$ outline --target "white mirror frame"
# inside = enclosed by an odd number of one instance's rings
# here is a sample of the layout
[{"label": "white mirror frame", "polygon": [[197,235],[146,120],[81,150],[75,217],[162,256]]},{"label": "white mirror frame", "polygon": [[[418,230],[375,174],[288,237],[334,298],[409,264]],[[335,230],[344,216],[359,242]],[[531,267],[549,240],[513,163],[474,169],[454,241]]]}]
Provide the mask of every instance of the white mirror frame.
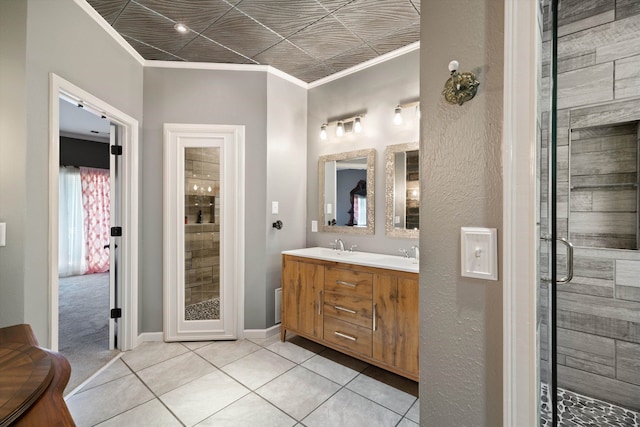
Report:
[{"label": "white mirror frame", "polygon": [[[374,194],[375,182],[374,178],[375,174],[375,149],[364,149],[362,150],[321,156],[318,163],[319,213],[320,222],[322,225],[321,230],[325,232],[331,232],[347,234],[355,234],[366,235],[375,233],[375,205]],[[358,227],[331,225],[326,224],[324,211],[325,201],[325,163],[329,161],[337,161],[367,157],[367,223],[366,227]]]},{"label": "white mirror frame", "polygon": [[386,173],[385,190],[385,233],[387,237],[419,238],[419,230],[402,228],[395,228],[393,219],[394,213],[395,177],[395,157],[396,153],[419,150],[419,142],[414,142],[410,143],[387,146],[385,150],[385,169]]}]

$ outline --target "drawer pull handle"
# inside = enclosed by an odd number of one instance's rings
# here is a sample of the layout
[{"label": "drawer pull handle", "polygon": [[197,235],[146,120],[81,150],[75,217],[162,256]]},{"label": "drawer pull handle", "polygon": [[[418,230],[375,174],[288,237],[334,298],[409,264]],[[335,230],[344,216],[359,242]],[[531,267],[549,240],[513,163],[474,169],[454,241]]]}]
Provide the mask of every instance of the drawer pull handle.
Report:
[{"label": "drawer pull handle", "polygon": [[321,310],[322,306],[322,291],[319,291],[318,298],[318,315],[320,315],[322,314]]},{"label": "drawer pull handle", "polygon": [[334,309],[341,311],[347,312],[353,314],[357,314],[357,311],[352,310],[341,306],[335,305],[334,304]]},{"label": "drawer pull handle", "polygon": [[342,285],[350,287],[357,287],[357,284],[355,284],[339,280],[336,280],[336,283]]},{"label": "drawer pull handle", "polygon": [[334,334],[337,336],[353,341],[357,341],[357,338],[337,331],[334,331]]},{"label": "drawer pull handle", "polygon": [[377,304],[374,303],[373,306],[373,328],[372,328],[374,332],[377,330]]}]

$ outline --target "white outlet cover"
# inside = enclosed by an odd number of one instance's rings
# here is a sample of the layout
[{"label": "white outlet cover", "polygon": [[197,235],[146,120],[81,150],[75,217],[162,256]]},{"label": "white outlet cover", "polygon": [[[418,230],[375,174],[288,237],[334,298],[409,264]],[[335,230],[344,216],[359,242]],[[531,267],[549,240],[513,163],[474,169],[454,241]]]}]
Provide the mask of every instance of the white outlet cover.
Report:
[{"label": "white outlet cover", "polygon": [[2,222],[4,223],[0,223],[0,246],[2,247],[6,246],[6,223]]},{"label": "white outlet cover", "polygon": [[318,221],[316,220],[312,220],[311,225],[311,231],[314,232],[318,232]]},{"label": "white outlet cover", "polygon": [[498,280],[497,238],[497,229],[493,228],[471,227],[461,227],[461,276],[490,280]]},{"label": "white outlet cover", "polygon": [[272,201],[272,214],[278,214],[279,212],[279,205],[278,201]]}]

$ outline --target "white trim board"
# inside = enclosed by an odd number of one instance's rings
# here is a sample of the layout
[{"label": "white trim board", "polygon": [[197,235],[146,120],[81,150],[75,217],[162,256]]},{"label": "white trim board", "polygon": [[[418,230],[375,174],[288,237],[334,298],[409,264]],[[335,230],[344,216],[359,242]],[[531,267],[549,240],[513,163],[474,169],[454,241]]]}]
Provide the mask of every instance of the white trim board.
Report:
[{"label": "white trim board", "polygon": [[503,426],[537,426],[538,370],[536,328],[536,208],[536,158],[537,65],[539,48],[537,38],[541,36],[537,28],[537,12],[538,2],[504,0],[505,9],[504,56],[503,155],[503,216],[504,220],[503,249]]},{"label": "white trim board", "polygon": [[59,153],[59,97],[61,93],[73,99],[80,101],[87,106],[102,113],[122,128],[122,139],[123,155],[121,171],[122,189],[121,200],[122,204],[121,223],[125,233],[121,240],[121,265],[123,270],[121,304],[123,315],[119,326],[120,350],[127,350],[133,348],[138,334],[138,195],[139,183],[138,133],[139,125],[138,121],[126,114],[55,74],[50,72],[49,117],[49,196],[48,233],[49,323],[49,348],[57,352],[58,347],[58,325],[59,303],[58,259]]},{"label": "white trim board", "polygon": [[[248,339],[265,339],[275,335],[279,334],[281,325],[278,324],[266,329],[245,329],[243,332],[243,338]],[[137,341],[137,346],[144,342],[163,342],[163,332],[146,332],[139,335]],[[239,337],[238,339],[243,339]]]}]

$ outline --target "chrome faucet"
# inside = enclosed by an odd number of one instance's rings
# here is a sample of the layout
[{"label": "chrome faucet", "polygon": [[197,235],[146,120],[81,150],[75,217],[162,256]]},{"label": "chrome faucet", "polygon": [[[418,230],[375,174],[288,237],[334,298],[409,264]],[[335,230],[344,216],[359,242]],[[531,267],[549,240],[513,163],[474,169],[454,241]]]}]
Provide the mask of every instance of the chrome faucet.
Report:
[{"label": "chrome faucet", "polygon": [[345,249],[344,243],[342,239],[336,239],[335,244],[336,242],[336,250],[342,251],[346,250]]},{"label": "chrome faucet", "polygon": [[414,259],[417,261],[419,261],[419,246],[417,245],[412,246],[412,248],[414,252]]}]

